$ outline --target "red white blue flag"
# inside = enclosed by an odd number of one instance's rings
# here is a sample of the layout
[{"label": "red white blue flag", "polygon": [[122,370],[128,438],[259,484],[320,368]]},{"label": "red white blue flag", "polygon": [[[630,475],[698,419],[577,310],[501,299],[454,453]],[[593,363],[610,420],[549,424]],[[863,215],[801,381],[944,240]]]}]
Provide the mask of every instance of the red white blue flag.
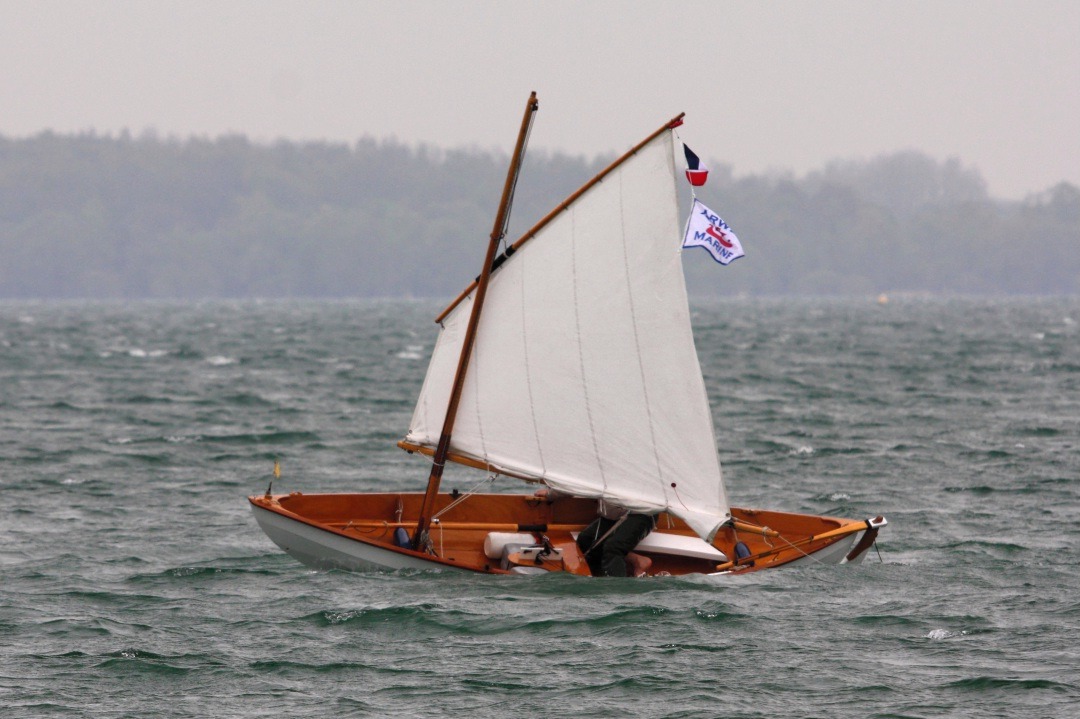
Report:
[{"label": "red white blue flag", "polygon": [[701,162],[699,157],[687,146],[683,144],[684,152],[687,164],[686,175],[688,180],[692,186],[697,187],[704,185],[707,179],[708,169],[705,164]]},{"label": "red white blue flag", "polygon": [[717,262],[725,266],[744,255],[741,244],[735,234],[723,219],[695,198],[684,238],[682,247],[701,247],[707,250]]}]

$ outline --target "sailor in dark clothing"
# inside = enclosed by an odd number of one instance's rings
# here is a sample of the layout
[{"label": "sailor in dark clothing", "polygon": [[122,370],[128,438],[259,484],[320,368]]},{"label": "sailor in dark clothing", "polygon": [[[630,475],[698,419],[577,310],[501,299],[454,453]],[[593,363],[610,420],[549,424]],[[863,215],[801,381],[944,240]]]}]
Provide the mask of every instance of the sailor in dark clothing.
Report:
[{"label": "sailor in dark clothing", "polygon": [[[578,534],[576,542],[590,569],[593,576],[638,577],[646,575],[652,563],[651,559],[632,551],[655,527],[655,516],[632,512],[613,504],[601,501],[598,517]],[[566,495],[549,488],[537,490],[536,495],[554,501]]]},{"label": "sailor in dark clothing", "polygon": [[622,516],[615,520],[600,515],[578,535],[576,540],[594,576],[644,576],[651,565],[650,559],[632,551],[654,528],[655,520],[653,516],[623,510]]}]

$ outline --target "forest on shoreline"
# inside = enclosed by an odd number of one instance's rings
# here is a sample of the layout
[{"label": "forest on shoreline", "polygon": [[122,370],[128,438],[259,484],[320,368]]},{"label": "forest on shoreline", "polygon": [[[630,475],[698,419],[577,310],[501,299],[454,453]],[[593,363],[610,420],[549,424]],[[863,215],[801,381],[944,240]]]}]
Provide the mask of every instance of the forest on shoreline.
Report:
[{"label": "forest on shoreline", "polygon": [[[254,143],[242,136],[179,139],[154,136],[43,133],[24,139],[0,138],[0,299],[147,299],[403,297],[453,297],[477,273],[502,186],[507,156],[476,148],[444,149],[366,138],[351,144],[312,142]],[[1080,189],[1064,182],[1020,200],[991,199],[977,169],[910,151],[864,160],[835,161],[800,178],[787,174],[737,176],[731,167],[712,159],[710,181],[698,196],[726,219],[742,241],[748,255],[726,269],[715,265],[703,251],[685,252],[688,286],[693,296],[751,295],[1002,294],[1080,294]],[[527,159],[518,189],[510,235],[513,239],[613,159],[532,152]]]}]

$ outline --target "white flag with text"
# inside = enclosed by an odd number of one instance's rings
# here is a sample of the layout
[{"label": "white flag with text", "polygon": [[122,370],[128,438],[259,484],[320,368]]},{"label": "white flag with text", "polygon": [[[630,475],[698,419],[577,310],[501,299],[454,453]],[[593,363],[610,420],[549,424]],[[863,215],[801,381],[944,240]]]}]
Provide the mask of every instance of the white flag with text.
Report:
[{"label": "white flag with text", "polygon": [[717,262],[725,266],[745,255],[741,245],[735,234],[722,218],[695,198],[682,247],[701,247],[707,250]]}]

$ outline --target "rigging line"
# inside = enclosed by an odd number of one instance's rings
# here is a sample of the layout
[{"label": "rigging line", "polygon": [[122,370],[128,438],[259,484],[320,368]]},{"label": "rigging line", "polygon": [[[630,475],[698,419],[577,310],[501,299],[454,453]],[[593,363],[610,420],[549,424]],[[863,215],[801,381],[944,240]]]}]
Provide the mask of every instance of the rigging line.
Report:
[{"label": "rigging line", "polygon": [[577,244],[576,221],[576,213],[569,207],[571,230],[571,276],[575,325],[575,339],[577,344],[579,365],[582,387],[582,391],[593,449],[602,484],[602,494],[607,495],[607,483],[603,460],[600,453],[589,394],[585,368],[584,351],[582,344],[580,309],[578,298]]},{"label": "rigging line", "polygon": [[[479,438],[482,457],[486,460],[488,455],[483,424],[483,415],[481,409],[481,379],[484,375],[479,366],[482,360],[484,352],[474,352],[471,362],[466,375],[466,382],[470,375],[473,380],[472,384],[473,390],[477,432]],[[473,346],[475,350],[481,336],[479,331],[473,341]]]},{"label": "rigging line", "polygon": [[489,454],[486,447],[486,442],[483,425],[482,414],[480,410],[480,399],[479,380],[473,383],[476,388],[475,394],[476,396],[475,403],[477,430],[480,443],[482,457],[487,460]]},{"label": "rigging line", "polygon": [[[692,200],[691,205],[693,205],[693,201],[696,201],[696,192],[695,188],[693,184],[688,182],[690,188],[691,198]],[[676,128],[671,128],[673,135],[678,139],[679,143],[685,146]],[[685,167],[685,154],[684,157],[684,169],[690,169]],[[673,148],[673,155],[674,153],[674,146]]]},{"label": "rigging line", "polygon": [[[679,502],[687,511],[690,511],[685,502],[681,499],[681,495],[678,493],[677,486],[677,482],[671,482],[670,486]],[[665,490],[665,499],[666,497],[666,488]]]},{"label": "rigging line", "polygon": [[737,521],[749,526],[754,526],[761,530],[762,536],[767,536],[766,531],[772,529],[766,525],[759,524],[748,519],[739,519]]},{"label": "rigging line", "polygon": [[531,134],[535,117],[536,108],[534,107],[526,128],[526,132],[519,156],[521,159],[514,174],[509,194],[506,214],[502,228],[500,230],[500,241],[506,250],[505,238],[509,227],[515,193],[518,182],[524,163],[527,148]]},{"label": "rigging line", "polygon": [[[357,526],[352,528],[351,531],[357,534],[368,535],[372,535],[378,532],[383,533],[379,536],[385,536],[386,532],[390,529],[390,524],[384,520],[382,526],[374,526],[366,528]],[[345,527],[342,531],[349,529],[349,527]]]},{"label": "rigging line", "polygon": [[521,299],[520,303],[521,313],[521,335],[523,350],[523,360],[530,417],[532,422],[540,467],[542,476],[546,476],[546,467],[541,444],[532,384],[529,358],[526,292],[526,276],[528,263],[521,263]]},{"label": "rigging line", "polygon": [[653,421],[652,410],[642,355],[641,341],[637,322],[637,318],[633,287],[630,274],[630,266],[627,248],[623,174],[621,171],[617,176],[619,180],[619,208],[620,228],[622,236],[622,255],[625,281],[627,289],[628,303],[636,353],[642,392],[644,400],[646,419],[650,435],[650,442],[653,452],[659,482],[666,504],[670,504],[662,465],[657,444],[655,425]]},{"label": "rigging line", "polygon": [[[591,553],[601,545],[626,519],[629,515],[629,512],[619,517],[615,522],[603,535],[596,538],[590,546],[589,549],[584,552],[584,557]],[[596,534],[599,534],[599,525],[597,525]]]},{"label": "rigging line", "polygon": [[[777,533],[777,538],[779,539],[790,548],[795,550],[804,556],[823,566],[831,566],[820,559],[806,552],[800,547],[795,545],[789,540],[781,534]],[[761,529],[762,536],[765,537],[765,531],[770,529],[769,527],[744,519],[740,521],[746,524],[755,526]],[[735,535],[736,541],[738,541],[738,531],[733,524],[732,529]],[[771,547],[775,546],[766,539],[766,543]]]},{"label": "rigging line", "polygon": [[[777,538],[790,547],[803,555],[803,557],[811,560],[817,564],[824,567],[832,567],[835,565],[829,564],[818,558],[806,552],[801,547],[795,546],[792,542],[782,535],[778,534]],[[820,577],[823,579],[834,584],[842,584],[843,582],[838,579]]]},{"label": "rigging line", "polygon": [[432,516],[432,520],[438,519],[444,514],[475,494],[486,484],[493,483],[498,475],[494,474],[478,482],[472,487],[468,489],[452,502],[441,510]]}]

